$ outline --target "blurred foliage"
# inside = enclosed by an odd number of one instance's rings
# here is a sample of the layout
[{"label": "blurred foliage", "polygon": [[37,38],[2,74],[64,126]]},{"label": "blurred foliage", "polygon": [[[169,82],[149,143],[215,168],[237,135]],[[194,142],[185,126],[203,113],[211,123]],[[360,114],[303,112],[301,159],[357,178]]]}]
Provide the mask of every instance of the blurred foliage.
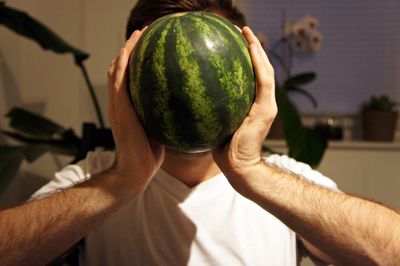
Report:
[{"label": "blurred foliage", "polygon": [[[0,129],[0,133],[17,144],[0,144],[0,193],[6,188],[16,174],[22,162],[26,161],[30,163],[34,161],[47,152],[70,156],[72,161],[76,161],[84,157],[87,151],[95,145],[101,145],[104,141],[100,139],[94,140],[97,135],[97,128],[88,127],[90,130],[83,134],[82,138],[79,138],[72,129],[67,128],[42,116],[20,108],[16,107],[10,110],[6,116],[9,120],[9,124],[10,130]],[[94,105],[102,132],[106,131],[96,96],[88,74],[84,65],[84,61],[89,57],[89,54],[71,45],[49,28],[25,12],[9,7],[4,2],[0,2],[0,24],[6,27],[12,31],[37,43],[42,49],[49,50],[58,54],[72,54],[75,63],[81,70]],[[107,132],[103,135],[111,136],[111,132]],[[110,138],[106,142],[110,143]]]},{"label": "blurred foliage", "polygon": [[363,105],[362,109],[365,110],[376,110],[393,112],[395,109],[399,104],[399,103],[395,101],[386,95],[382,94],[384,95],[376,96],[372,96],[368,102]]}]

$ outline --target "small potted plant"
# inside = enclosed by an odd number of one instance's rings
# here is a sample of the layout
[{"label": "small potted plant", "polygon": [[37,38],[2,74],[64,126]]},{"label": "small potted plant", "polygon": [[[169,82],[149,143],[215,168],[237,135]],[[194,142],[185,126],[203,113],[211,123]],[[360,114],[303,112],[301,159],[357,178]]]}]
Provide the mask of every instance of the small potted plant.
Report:
[{"label": "small potted plant", "polygon": [[371,141],[393,141],[395,133],[398,114],[396,108],[399,104],[385,94],[380,96],[372,96],[368,102],[362,106],[362,119],[364,140]]}]

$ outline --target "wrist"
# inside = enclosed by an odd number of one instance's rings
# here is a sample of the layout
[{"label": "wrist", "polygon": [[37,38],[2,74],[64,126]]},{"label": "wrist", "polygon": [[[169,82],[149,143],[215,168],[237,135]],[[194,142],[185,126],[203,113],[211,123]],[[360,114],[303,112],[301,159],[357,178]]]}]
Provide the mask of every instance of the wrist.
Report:
[{"label": "wrist", "polygon": [[138,174],[128,173],[126,171],[122,171],[113,165],[112,167],[107,170],[92,177],[91,181],[93,181],[97,187],[103,191],[114,201],[119,203],[123,203],[130,200],[138,195],[144,191],[148,183],[147,179],[142,177]]},{"label": "wrist", "polygon": [[245,168],[240,171],[236,172],[236,174],[230,178],[236,182],[235,187],[236,190],[247,198],[264,207],[266,206],[271,207],[284,198],[291,194],[291,190],[295,188],[299,189],[303,186],[299,180],[285,171],[263,160],[262,160],[250,167]]},{"label": "wrist", "polygon": [[260,160],[260,161],[249,166],[233,169],[230,171],[226,171],[225,174],[231,184],[234,188],[236,190],[241,194],[247,198],[254,201],[255,196],[261,192],[259,191],[264,185],[265,180],[262,180],[269,174],[265,170],[265,162]]}]

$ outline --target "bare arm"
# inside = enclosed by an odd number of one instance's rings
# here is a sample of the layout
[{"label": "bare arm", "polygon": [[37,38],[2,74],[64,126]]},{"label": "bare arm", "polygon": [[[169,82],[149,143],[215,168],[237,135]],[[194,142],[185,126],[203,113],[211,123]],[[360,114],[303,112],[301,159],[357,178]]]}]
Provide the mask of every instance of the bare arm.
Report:
[{"label": "bare arm", "polygon": [[[247,183],[246,193],[248,197],[281,220],[299,235],[335,260],[330,262],[342,265],[398,265],[400,261],[400,215],[392,210],[378,204],[342,193],[337,193],[313,184],[265,163],[261,162],[259,166],[246,174],[247,178],[251,177],[251,183]],[[241,175],[236,178],[243,178]]]},{"label": "bare arm", "polygon": [[108,171],[94,177],[89,181],[67,190],[46,198],[30,202],[14,208],[4,210],[0,212],[0,265],[45,265],[90,232],[89,231],[110,215],[114,211],[124,204],[135,192],[125,189],[126,185],[120,184],[122,180],[114,172]]},{"label": "bare arm", "polygon": [[126,85],[126,72],[129,56],[142,32],[136,30],[127,42],[111,65],[108,71],[109,105],[109,112],[110,122],[116,146],[116,162],[110,169],[100,174],[93,176],[89,181],[46,198],[30,202],[17,207],[0,211],[0,265],[45,265],[87,234],[97,225],[103,221],[120,207],[143,191],[156,171],[160,166],[164,158],[164,146],[149,141],[134,112],[129,101]]},{"label": "bare arm", "polygon": [[256,99],[248,116],[237,131],[228,145],[222,149],[216,150],[213,154],[214,158],[232,185],[239,193],[252,200],[286,224],[305,240],[306,246],[317,252],[309,243],[316,247],[328,256],[321,258],[337,264],[354,265],[400,265],[400,215],[390,209],[375,203],[342,193],[338,193],[320,187],[266,163],[262,160],[260,152],[262,144],[276,113],[276,106],[274,92],[274,72],[259,42],[247,26],[242,32],[250,44],[250,50],[257,80],[257,92]]}]

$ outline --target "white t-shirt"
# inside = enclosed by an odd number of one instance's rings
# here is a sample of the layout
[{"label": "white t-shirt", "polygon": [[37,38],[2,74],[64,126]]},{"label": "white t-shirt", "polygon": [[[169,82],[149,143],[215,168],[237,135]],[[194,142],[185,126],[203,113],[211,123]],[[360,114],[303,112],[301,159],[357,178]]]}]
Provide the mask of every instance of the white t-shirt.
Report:
[{"label": "white t-shirt", "polygon": [[[85,238],[85,247],[80,256],[81,265],[196,265],[297,265],[296,235],[279,220],[257,205],[235,191],[222,173],[191,188],[161,170],[155,176],[144,193],[135,200],[129,203],[115,213]],[[76,165],[69,165],[55,175],[54,179],[34,194],[33,198],[43,197],[60,190],[70,187],[111,166],[115,155],[110,152],[96,152],[89,154],[85,160]],[[294,172],[315,183],[337,190],[335,183],[307,165],[284,156],[273,155],[266,158],[267,161]]]}]

